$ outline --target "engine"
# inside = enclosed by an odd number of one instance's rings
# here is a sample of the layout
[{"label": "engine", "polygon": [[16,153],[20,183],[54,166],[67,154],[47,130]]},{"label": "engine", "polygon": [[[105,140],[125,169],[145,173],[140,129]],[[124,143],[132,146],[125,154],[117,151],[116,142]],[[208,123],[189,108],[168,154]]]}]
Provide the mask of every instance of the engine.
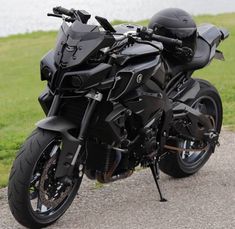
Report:
[{"label": "engine", "polygon": [[95,121],[91,124],[91,128],[89,132],[89,139],[86,145],[86,150],[88,154],[86,169],[86,175],[91,179],[96,179],[102,183],[107,183],[130,176],[133,172],[135,167],[140,164],[144,165],[147,160],[149,155],[156,153],[157,143],[156,139],[157,123],[153,119],[150,126],[144,129],[141,126],[137,115],[133,113],[128,109],[119,104],[115,107],[111,106],[111,104],[104,103],[105,110],[100,106],[101,110],[97,111],[97,116]]}]

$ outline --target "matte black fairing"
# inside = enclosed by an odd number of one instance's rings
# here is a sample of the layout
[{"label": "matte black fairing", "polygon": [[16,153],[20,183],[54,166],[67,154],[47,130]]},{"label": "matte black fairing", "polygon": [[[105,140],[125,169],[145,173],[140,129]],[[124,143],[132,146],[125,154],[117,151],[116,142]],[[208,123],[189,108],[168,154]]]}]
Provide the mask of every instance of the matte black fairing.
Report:
[{"label": "matte black fairing", "polygon": [[57,69],[57,68],[54,61],[54,52],[55,51],[51,50],[43,57],[40,63],[40,67],[41,79],[42,81],[47,80],[50,84],[50,82],[53,78],[56,73]]},{"label": "matte black fairing", "polygon": [[[158,111],[163,110],[165,109],[165,105],[166,99],[163,95],[160,89],[158,92],[154,92],[146,88],[140,88],[142,89],[136,91],[136,93],[134,93],[128,98],[124,101],[124,105],[134,112],[137,117],[138,117],[141,124],[143,126],[147,125],[148,122],[156,115]],[[145,91],[142,90],[144,89]]]},{"label": "matte black fairing", "polygon": [[109,100],[113,101],[123,97],[125,95],[129,92],[132,91],[137,88],[146,83],[149,78],[154,75],[156,71],[160,68],[161,64],[161,60],[159,56],[156,56],[156,57],[148,61],[143,62],[138,64],[131,64],[119,71],[116,76],[116,80],[111,91],[110,92],[109,96]]},{"label": "matte black fairing", "polygon": [[[135,62],[133,61],[139,60],[139,58],[147,58],[152,57],[152,58],[158,55],[159,53],[159,51],[155,48],[149,45],[143,44],[137,44],[137,43],[133,45],[129,47],[128,47],[122,51],[121,51],[119,55],[117,55],[117,59],[116,62],[121,65],[124,65],[132,61]],[[157,47],[158,45],[160,50],[162,48],[162,44],[158,42],[154,42]],[[144,59],[142,60],[145,61]]]},{"label": "matte black fairing", "polygon": [[87,70],[78,71],[65,73],[61,80],[60,86],[59,87],[63,89],[69,89],[75,87],[78,89],[85,89],[97,86],[103,82],[103,81],[108,75],[111,70],[112,66],[108,64],[102,63],[95,67]]},{"label": "matte black fairing", "polygon": [[100,32],[98,26],[84,24],[76,20],[70,27],[64,21],[58,35],[57,44],[55,50],[55,54],[54,58],[57,65],[61,65],[64,68],[72,67],[80,64],[89,58],[93,54],[99,50],[103,48],[112,46],[114,44],[115,40],[112,35],[108,35],[104,32]]}]

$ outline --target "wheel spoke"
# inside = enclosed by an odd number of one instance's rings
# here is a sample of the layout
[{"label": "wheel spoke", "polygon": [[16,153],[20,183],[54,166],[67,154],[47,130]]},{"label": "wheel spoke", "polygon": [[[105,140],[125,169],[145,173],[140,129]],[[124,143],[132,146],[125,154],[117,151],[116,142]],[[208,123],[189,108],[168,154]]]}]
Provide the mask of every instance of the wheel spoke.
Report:
[{"label": "wheel spoke", "polygon": [[[75,186],[77,181],[81,183],[81,179],[74,175],[74,179],[69,187],[67,183],[59,182],[55,175],[58,157],[60,152],[62,143],[60,139],[54,139],[43,151],[39,160],[38,161],[32,176],[31,178],[31,182],[29,190],[28,189],[31,206],[34,212],[39,215],[46,216],[52,215],[59,211],[63,205],[67,200],[67,198],[73,190],[74,184]],[[77,170],[81,169],[82,171],[83,167],[80,166]]]},{"label": "wheel spoke", "polygon": [[60,146],[58,145],[54,145],[51,151],[50,156],[51,157],[53,157],[57,152]]},{"label": "wheel spoke", "polygon": [[49,209],[44,205],[43,205],[40,199],[41,198],[38,198],[37,205],[37,211],[39,211],[41,213],[45,212]]}]

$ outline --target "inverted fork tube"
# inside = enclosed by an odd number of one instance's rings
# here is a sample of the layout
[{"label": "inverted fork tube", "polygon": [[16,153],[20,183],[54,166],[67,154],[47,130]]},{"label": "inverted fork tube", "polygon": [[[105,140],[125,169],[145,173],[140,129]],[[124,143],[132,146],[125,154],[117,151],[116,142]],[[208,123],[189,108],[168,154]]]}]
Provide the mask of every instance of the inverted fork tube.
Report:
[{"label": "inverted fork tube", "polygon": [[78,139],[82,144],[82,142],[84,139],[85,135],[87,131],[87,128],[91,119],[91,115],[92,116],[96,106],[98,102],[97,100],[93,100],[91,98],[87,107],[84,115],[82,121],[80,132],[78,138]]},{"label": "inverted fork tube", "polygon": [[93,113],[98,102],[97,100],[93,100],[91,98],[87,107],[84,115],[82,120],[80,132],[78,138],[79,144],[75,154],[71,163],[72,166],[74,166],[77,160],[77,158],[81,150],[84,143],[84,140],[86,136],[88,126],[91,119]]}]

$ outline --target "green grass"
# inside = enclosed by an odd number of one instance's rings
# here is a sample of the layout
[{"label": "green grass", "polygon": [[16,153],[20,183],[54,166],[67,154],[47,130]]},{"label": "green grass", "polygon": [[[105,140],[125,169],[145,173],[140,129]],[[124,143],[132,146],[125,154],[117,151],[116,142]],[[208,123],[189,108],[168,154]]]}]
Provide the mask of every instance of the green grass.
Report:
[{"label": "green grass", "polygon": [[0,38],[0,120],[0,186],[6,185],[8,177],[9,170],[16,152],[21,144],[34,127],[35,122],[43,117],[43,113],[40,108],[37,102],[37,98],[44,87],[44,83],[41,82],[39,76],[39,62],[42,56],[54,45],[56,33],[54,32],[37,32],[30,34],[13,36],[5,38]]},{"label": "green grass", "polygon": [[[10,168],[16,152],[21,144],[27,136],[34,128],[34,123],[38,120],[45,117],[37,101],[38,96],[46,85],[40,81],[39,70],[39,64],[40,60],[45,53],[55,46],[56,32],[36,32],[30,34],[16,35],[5,38],[0,38],[0,129],[0,188],[6,185]],[[235,108],[235,68],[233,64],[235,63],[235,13],[233,14],[226,14],[214,16],[200,16],[195,18],[198,23],[209,22],[228,28],[231,34],[230,38],[223,43],[220,48],[224,53],[226,60],[225,62],[215,61],[208,67],[195,73],[195,76],[207,79],[217,87],[222,96],[224,108],[224,125],[235,125],[234,106]],[[147,20],[136,23],[146,25],[148,22]],[[115,21],[114,24],[122,23],[120,21]]]}]

